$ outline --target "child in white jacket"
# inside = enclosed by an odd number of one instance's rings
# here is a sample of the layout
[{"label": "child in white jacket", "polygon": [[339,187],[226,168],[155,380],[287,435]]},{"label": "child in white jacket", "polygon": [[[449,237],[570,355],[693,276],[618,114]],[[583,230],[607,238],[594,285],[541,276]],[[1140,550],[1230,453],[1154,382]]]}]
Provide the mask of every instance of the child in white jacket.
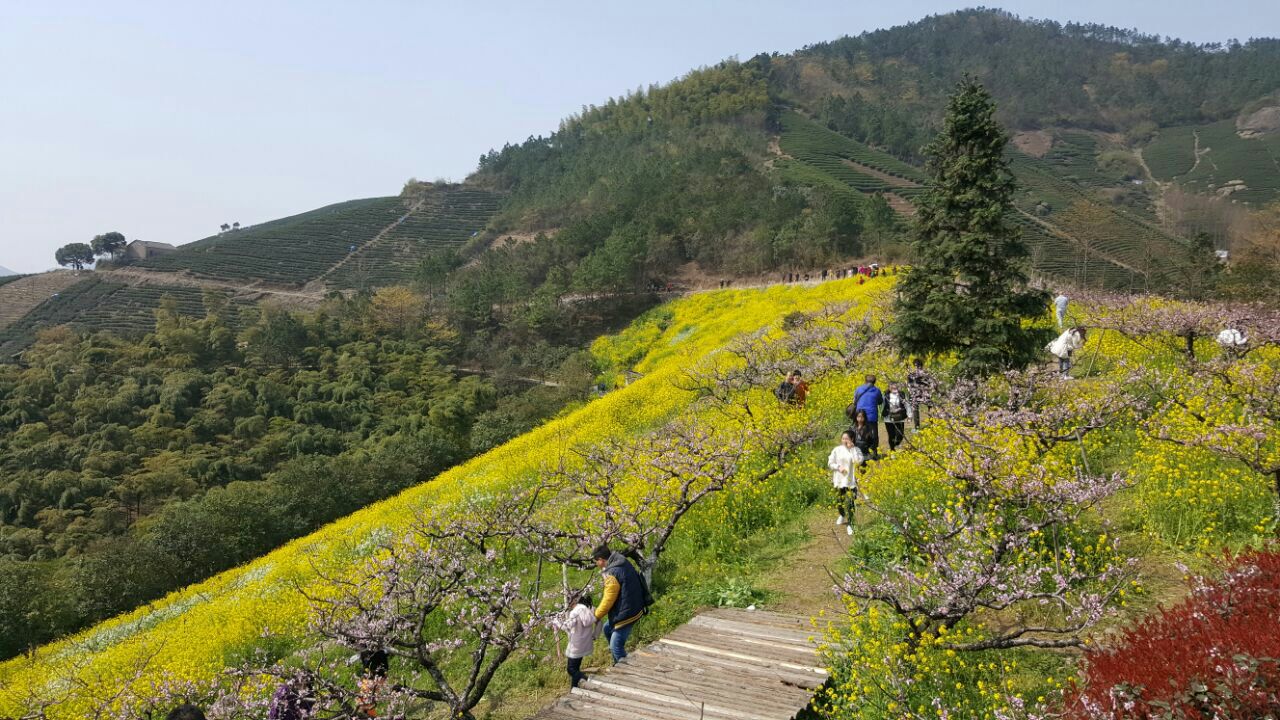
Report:
[{"label": "child in white jacket", "polygon": [[836,506],[839,514],[835,525],[845,525],[847,534],[852,536],[857,486],[855,469],[863,460],[862,452],[854,445],[853,432],[846,431],[842,434],[840,443],[830,453],[828,459],[828,467],[833,471],[832,480],[836,493]]},{"label": "child in white jacket", "polygon": [[568,633],[568,643],[566,648],[567,670],[571,680],[571,687],[576,687],[588,677],[581,671],[582,660],[592,651],[596,619],[594,614],[590,595],[582,593],[573,608],[560,616],[558,624],[560,629]]}]

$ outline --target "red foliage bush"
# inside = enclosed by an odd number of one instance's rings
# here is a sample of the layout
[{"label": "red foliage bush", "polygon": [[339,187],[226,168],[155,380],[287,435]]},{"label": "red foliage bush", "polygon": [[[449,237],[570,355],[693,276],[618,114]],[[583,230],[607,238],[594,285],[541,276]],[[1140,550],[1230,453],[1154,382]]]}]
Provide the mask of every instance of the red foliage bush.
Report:
[{"label": "red foliage bush", "polygon": [[1116,647],[1089,653],[1083,684],[1067,701],[1068,717],[1126,719],[1241,719],[1280,718],[1280,553],[1252,551],[1228,562],[1223,578],[1215,582],[1198,581],[1184,603],[1144,619],[1127,631]]}]

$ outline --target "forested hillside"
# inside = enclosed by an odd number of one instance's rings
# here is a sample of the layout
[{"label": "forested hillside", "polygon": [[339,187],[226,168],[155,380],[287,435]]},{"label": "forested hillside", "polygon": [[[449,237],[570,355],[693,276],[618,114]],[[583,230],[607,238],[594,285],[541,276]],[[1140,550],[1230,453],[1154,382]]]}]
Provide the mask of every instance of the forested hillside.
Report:
[{"label": "forested hillside", "polygon": [[[741,62],[732,60],[583,109],[550,134],[485,152],[465,184],[408,182],[399,196],[354,200],[198,240],[168,254],[79,279],[0,331],[0,515],[0,652],[11,654],[229,568],[514,437],[584,397],[601,369],[578,351],[660,302],[656,291],[738,276],[767,281],[872,261],[911,262],[907,244],[915,203],[931,181],[920,149],[935,135],[947,94],[966,71],[990,88],[1013,140],[1005,154],[1018,185],[1011,215],[1029,245],[1034,269],[1047,280],[1087,287],[1203,295],[1264,285],[1276,263],[1264,248],[1252,272],[1220,286],[1211,250],[1229,245],[1232,233],[1197,236],[1209,222],[1170,211],[1173,191],[1205,192],[1203,216],[1250,212],[1275,197],[1276,132],[1263,122],[1280,86],[1280,41],[1202,47],[1110,28],[1024,21],[999,12],[976,9]],[[302,298],[314,312],[293,314],[257,301],[254,288]]]},{"label": "forested hillside", "polygon": [[131,340],[103,333],[81,337],[68,330],[46,330],[18,365],[0,365],[0,656],[7,655],[133,607],[275,548],[287,540],[430,477],[529,428],[586,392],[594,372],[572,358],[556,373],[558,388],[458,374],[459,338],[447,325],[427,322],[421,300],[408,291],[395,289],[350,301],[334,300],[316,313],[300,317],[278,309],[236,307],[211,292],[192,309],[166,297],[146,334]]}]

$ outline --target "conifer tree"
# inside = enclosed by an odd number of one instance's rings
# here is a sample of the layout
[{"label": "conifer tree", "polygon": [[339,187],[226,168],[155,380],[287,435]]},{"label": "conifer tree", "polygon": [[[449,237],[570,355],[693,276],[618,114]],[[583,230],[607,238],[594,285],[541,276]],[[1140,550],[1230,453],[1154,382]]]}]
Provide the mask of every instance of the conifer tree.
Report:
[{"label": "conifer tree", "polygon": [[1035,359],[1048,339],[1048,330],[1023,327],[1023,320],[1041,316],[1048,303],[1047,293],[1029,288],[1026,271],[1027,251],[1017,227],[1009,223],[1014,181],[1002,154],[1009,137],[994,117],[995,106],[988,92],[972,78],[963,79],[949,102],[943,131],[926,150],[933,182],[919,204],[913,239],[915,263],[898,284],[896,304],[897,317],[892,331],[904,353],[935,354],[956,351],[959,355],[958,371],[971,376],[1025,366]]}]

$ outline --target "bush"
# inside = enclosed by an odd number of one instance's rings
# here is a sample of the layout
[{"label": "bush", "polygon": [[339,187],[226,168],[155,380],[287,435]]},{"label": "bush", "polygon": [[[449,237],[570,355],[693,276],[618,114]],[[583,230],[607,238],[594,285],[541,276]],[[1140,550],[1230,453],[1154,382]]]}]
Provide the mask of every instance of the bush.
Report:
[{"label": "bush", "polygon": [[1280,634],[1274,631],[1280,624],[1280,553],[1251,551],[1230,562],[1221,580],[1211,584],[1200,581],[1185,603],[1145,619],[1124,634],[1120,643],[1110,649],[1090,652],[1083,686],[1067,701],[1071,718],[1273,718],[1280,709]]}]

